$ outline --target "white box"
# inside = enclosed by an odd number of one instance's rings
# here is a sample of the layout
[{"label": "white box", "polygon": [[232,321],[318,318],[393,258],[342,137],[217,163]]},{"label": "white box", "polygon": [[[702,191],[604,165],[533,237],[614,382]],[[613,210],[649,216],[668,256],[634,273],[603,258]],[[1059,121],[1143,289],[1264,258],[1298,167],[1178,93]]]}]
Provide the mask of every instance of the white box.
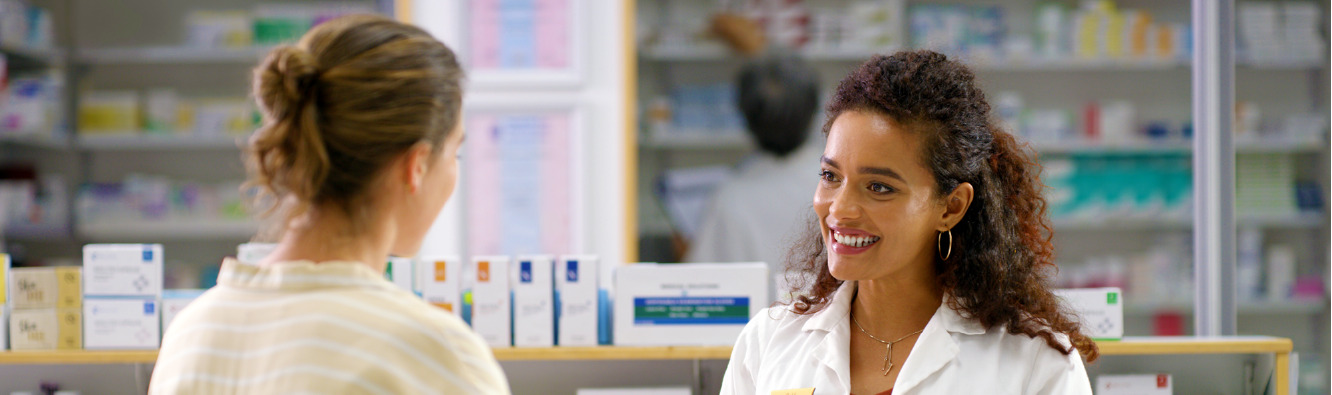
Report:
[{"label": "white box", "polygon": [[511,303],[508,271],[511,259],[506,256],[479,256],[473,258],[468,272],[474,276],[471,280],[472,286],[472,312],[471,325],[490,347],[510,347],[512,343],[511,320]]},{"label": "white box", "polygon": [[660,388],[581,388],[576,390],[576,395],[692,395],[692,390],[687,387],[662,387]]},{"label": "white box", "polygon": [[628,346],[733,345],[743,328],[758,311],[768,306],[768,266],[763,263],[728,263],[724,264],[636,264],[617,267],[615,271],[614,344]]},{"label": "white box", "polygon": [[563,346],[596,346],[598,342],[598,317],[599,313],[598,276],[598,259],[594,256],[562,256],[556,261],[555,270],[557,344]]},{"label": "white box", "polygon": [[545,255],[518,256],[510,269],[510,282],[513,289],[513,313],[514,319],[513,342],[516,347],[553,347],[555,339],[553,273],[554,257]]},{"label": "white box", "polygon": [[108,296],[160,297],[163,279],[163,247],[159,244],[90,244],[83,247],[84,271],[83,275],[84,297]]},{"label": "white box", "polygon": [[199,289],[174,289],[164,291],[161,303],[161,307],[162,321],[161,326],[164,334],[171,323],[179,312],[204,293],[207,290]]},{"label": "white box", "polygon": [[414,271],[413,262],[413,258],[407,257],[389,257],[385,273],[386,278],[392,282],[398,287],[408,292],[414,292],[414,284],[413,275]]},{"label": "white box", "polygon": [[1102,374],[1097,377],[1095,395],[1171,395],[1173,391],[1173,381],[1170,374],[1124,375],[1110,375]]},{"label": "white box", "polygon": [[1118,288],[1105,288],[1061,289],[1055,290],[1055,294],[1066,302],[1066,306],[1072,309],[1080,317],[1084,327],[1084,332],[1094,339],[1103,340],[1122,339],[1124,327],[1122,291]]},{"label": "white box", "polygon": [[160,314],[159,303],[152,299],[122,298],[85,298],[84,303],[84,346],[88,349],[155,349],[159,347],[160,339]]},{"label": "white box", "polygon": [[0,304],[0,351],[9,350],[9,342],[8,329],[10,320],[8,306]]},{"label": "white box", "polygon": [[459,316],[462,310],[461,303],[462,294],[460,285],[462,268],[462,260],[456,256],[421,256],[416,263],[416,279],[418,292],[426,302]]},{"label": "white box", "polygon": [[252,242],[238,245],[237,252],[237,260],[241,263],[251,265],[256,265],[273,251],[278,246],[274,243],[258,243]]}]

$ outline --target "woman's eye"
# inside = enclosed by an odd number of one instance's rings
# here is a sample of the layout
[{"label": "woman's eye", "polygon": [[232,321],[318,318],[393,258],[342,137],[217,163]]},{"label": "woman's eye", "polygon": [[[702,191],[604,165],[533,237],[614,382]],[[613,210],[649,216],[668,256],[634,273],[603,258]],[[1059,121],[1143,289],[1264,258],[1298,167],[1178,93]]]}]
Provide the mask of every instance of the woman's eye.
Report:
[{"label": "woman's eye", "polygon": [[877,183],[873,183],[868,187],[872,192],[879,193],[889,193],[893,191],[893,189],[885,184]]},{"label": "woman's eye", "polygon": [[835,177],[832,172],[825,170],[819,172],[819,176],[822,180],[826,181],[831,182],[835,181]]}]

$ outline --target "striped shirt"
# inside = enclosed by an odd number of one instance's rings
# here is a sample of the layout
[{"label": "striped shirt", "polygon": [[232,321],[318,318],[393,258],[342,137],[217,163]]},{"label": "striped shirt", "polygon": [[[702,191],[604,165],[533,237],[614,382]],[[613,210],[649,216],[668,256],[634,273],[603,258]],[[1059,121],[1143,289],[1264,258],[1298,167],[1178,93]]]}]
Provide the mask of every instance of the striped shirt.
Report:
[{"label": "striped shirt", "polygon": [[180,312],[165,335],[148,392],[154,394],[509,394],[508,382],[488,346],[460,319],[400,289],[366,265],[353,262],[322,262],[298,261],[255,267],[228,258],[223,264],[218,284]]}]

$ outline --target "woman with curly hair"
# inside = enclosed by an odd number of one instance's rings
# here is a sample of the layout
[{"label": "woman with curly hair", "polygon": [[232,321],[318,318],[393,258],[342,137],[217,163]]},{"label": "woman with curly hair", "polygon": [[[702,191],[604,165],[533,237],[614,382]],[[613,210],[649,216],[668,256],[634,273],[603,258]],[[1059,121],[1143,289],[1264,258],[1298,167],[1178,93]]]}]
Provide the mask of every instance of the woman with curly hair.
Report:
[{"label": "woman with curly hair", "polygon": [[1050,226],[1033,153],[997,125],[971,70],[937,52],[916,51],[872,58],[842,81],[828,106],[824,131],[827,141],[812,204],[818,220],[788,256],[788,274],[799,296],[784,305],[761,311],[746,327],[735,345],[721,394],[767,394],[780,390],[814,387],[815,394],[1092,394],[1082,358],[1097,359],[1097,347],[1050,289],[1054,265]]}]

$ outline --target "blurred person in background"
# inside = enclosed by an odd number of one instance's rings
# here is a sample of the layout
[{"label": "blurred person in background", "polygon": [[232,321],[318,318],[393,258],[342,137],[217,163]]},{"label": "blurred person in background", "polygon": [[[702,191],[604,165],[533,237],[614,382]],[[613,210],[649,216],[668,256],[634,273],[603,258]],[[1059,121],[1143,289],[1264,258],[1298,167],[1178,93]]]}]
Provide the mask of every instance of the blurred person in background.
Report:
[{"label": "blurred person in background", "polygon": [[807,143],[812,132],[812,122],[820,106],[818,74],[808,63],[795,55],[774,52],[747,63],[738,74],[737,103],[758,150],[740,163],[731,178],[719,186],[686,255],[688,262],[766,262],[770,267],[770,273],[777,273],[788,245],[785,240],[811,206],[809,192],[817,183],[810,174],[817,168],[822,146]]}]

